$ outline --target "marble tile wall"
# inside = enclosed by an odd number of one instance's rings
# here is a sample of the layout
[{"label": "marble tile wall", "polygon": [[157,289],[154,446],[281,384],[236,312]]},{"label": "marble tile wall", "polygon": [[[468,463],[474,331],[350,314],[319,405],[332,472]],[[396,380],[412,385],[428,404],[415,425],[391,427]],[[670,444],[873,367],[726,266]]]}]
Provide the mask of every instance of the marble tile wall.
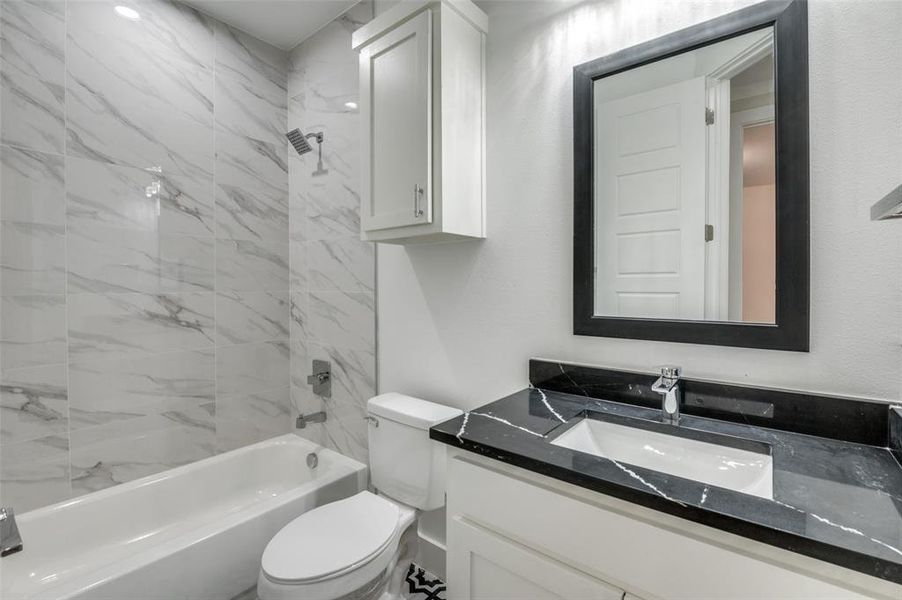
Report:
[{"label": "marble tile wall", "polygon": [[[322,131],[325,136],[322,151],[324,173],[318,171],[316,150],[301,157],[292,152],[289,161],[289,224],[291,312],[291,391],[295,408],[304,411],[327,410],[327,422],[309,427],[300,433],[348,456],[367,461],[366,400],[375,393],[375,245],[359,240],[359,122],[356,106],[358,98],[358,58],[351,46],[351,32],[373,18],[373,2],[363,2],[296,47],[290,54],[288,129],[300,128],[304,133]],[[331,361],[333,373],[332,398],[324,402],[313,395],[305,380],[314,357]]]},{"label": "marble tile wall", "polygon": [[[289,166],[287,141],[289,55],[181,5],[163,0],[131,1],[141,20],[123,20],[106,0],[17,0],[0,2],[0,282],[0,503],[23,511],[176,466],[292,430],[289,369],[298,314],[292,303],[298,278],[289,269],[290,234]],[[372,307],[371,276],[361,298],[345,297],[342,311]],[[320,335],[337,327],[340,341],[350,336],[339,324],[313,320]],[[325,245],[314,254],[323,262],[337,236],[319,236]],[[330,182],[346,181],[348,166],[335,163]],[[340,276],[327,270],[316,281]],[[365,359],[344,353],[345,362]],[[332,145],[336,157],[347,149]],[[319,305],[319,314],[337,316]]]}]

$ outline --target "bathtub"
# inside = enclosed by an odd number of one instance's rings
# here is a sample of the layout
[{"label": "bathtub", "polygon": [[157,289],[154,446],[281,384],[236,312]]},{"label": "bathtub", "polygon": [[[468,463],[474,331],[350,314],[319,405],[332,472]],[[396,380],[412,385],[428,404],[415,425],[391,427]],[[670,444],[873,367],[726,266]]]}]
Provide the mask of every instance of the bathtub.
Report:
[{"label": "bathtub", "polygon": [[[4,600],[46,599],[113,600],[228,600],[255,585],[263,550],[273,535],[293,518],[322,504],[352,495],[366,487],[366,465],[289,434],[17,516],[25,550],[0,559],[0,597]],[[305,458],[313,451],[318,457],[318,466],[310,469]]]}]

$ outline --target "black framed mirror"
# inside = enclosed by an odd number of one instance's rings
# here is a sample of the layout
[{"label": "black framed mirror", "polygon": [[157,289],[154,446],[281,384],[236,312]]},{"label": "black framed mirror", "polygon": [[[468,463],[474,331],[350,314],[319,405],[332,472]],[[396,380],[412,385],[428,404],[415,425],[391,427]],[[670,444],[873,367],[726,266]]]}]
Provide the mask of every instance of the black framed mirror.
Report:
[{"label": "black framed mirror", "polygon": [[809,146],[807,5],[803,0],[764,2],[574,67],[574,334],[799,351],[809,350]]}]

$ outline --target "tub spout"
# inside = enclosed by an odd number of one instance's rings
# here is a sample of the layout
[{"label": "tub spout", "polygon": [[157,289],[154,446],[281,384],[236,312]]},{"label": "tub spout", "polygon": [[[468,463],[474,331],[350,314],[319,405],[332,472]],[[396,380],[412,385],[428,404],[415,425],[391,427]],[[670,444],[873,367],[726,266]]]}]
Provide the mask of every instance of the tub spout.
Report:
[{"label": "tub spout", "polygon": [[326,414],[324,411],[320,411],[306,415],[299,415],[296,420],[296,429],[304,429],[308,423],[322,423],[326,421]]},{"label": "tub spout", "polygon": [[10,507],[2,507],[0,510],[0,556],[6,556],[23,550],[23,543],[17,526],[13,509]]}]

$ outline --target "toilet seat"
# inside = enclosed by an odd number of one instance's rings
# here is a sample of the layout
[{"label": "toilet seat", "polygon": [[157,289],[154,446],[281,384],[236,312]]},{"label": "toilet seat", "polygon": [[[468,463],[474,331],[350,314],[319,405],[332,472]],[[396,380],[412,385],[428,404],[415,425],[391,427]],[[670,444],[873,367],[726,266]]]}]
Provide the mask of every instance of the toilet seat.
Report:
[{"label": "toilet seat", "polygon": [[368,573],[377,573],[387,567],[394,554],[394,544],[398,539],[397,532],[402,510],[398,505],[364,490],[352,497],[325,505],[303,514],[284,527],[267,545],[262,558],[262,574],[271,582],[284,585],[298,585],[313,584],[339,578],[343,575],[363,568]]}]

